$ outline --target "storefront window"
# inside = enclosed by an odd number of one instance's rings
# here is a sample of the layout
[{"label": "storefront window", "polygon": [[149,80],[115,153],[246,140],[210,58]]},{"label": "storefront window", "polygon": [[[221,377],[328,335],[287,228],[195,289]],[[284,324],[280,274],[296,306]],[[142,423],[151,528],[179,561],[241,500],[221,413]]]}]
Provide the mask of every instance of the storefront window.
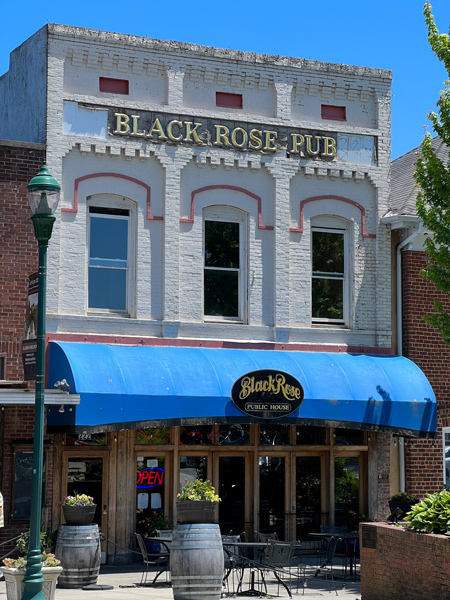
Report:
[{"label": "storefront window", "polygon": [[76,446],[105,446],[107,443],[107,433],[98,433],[82,432],[77,434],[66,434],[66,439],[65,444],[67,447]]},{"label": "storefront window", "polygon": [[160,514],[164,515],[165,485],[165,457],[147,457],[139,456],[137,460],[136,485],[136,531],[144,535],[149,533],[146,529],[146,523],[150,517]]},{"label": "storefront window", "polygon": [[360,482],[359,457],[335,457],[335,525],[347,525],[352,512],[359,513],[359,492]]},{"label": "storefront window", "polygon": [[285,457],[263,456],[259,457],[260,483],[260,502],[259,525],[259,531],[263,533],[269,533],[276,532],[280,540],[285,538]]},{"label": "storefront window", "polygon": [[248,445],[250,442],[250,425],[232,424],[230,425],[221,425],[219,431],[219,445]]},{"label": "storefront window", "polygon": [[164,445],[172,443],[171,436],[171,427],[162,427],[158,428],[154,428],[138,429],[136,432],[136,444],[141,445]]},{"label": "storefront window", "polygon": [[181,426],[180,429],[180,434],[179,443],[182,445],[204,445],[213,443],[213,430],[212,426]]},{"label": "storefront window", "polygon": [[260,425],[260,445],[281,445],[290,443],[289,437],[290,429],[288,425]]},{"label": "storefront window", "polygon": [[191,456],[180,456],[180,491],[188,481],[194,481],[197,479],[202,479],[204,480],[208,479],[207,474],[207,457]]},{"label": "storefront window", "polygon": [[335,445],[365,445],[365,434],[362,430],[340,429],[334,429],[334,441]]},{"label": "storefront window", "polygon": [[322,445],[326,444],[326,428],[320,427],[298,426],[296,429],[296,443],[299,445]]},{"label": "storefront window", "polygon": [[[14,519],[30,519],[31,498],[31,494],[33,467],[33,452],[25,450],[23,451],[16,450],[14,453],[14,481],[13,500],[12,513]],[[44,453],[42,490],[42,505],[45,506],[46,467],[46,453]]]}]

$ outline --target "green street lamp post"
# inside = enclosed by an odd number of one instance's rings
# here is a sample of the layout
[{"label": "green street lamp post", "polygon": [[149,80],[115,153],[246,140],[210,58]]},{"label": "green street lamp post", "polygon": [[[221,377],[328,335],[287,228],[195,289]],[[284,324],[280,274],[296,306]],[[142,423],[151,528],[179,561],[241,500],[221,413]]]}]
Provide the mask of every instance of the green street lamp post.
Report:
[{"label": "green street lamp post", "polygon": [[44,444],[44,413],[45,379],[46,295],[46,275],[47,249],[55,219],[54,213],[58,204],[61,186],[49,173],[44,163],[37,176],[32,179],[27,187],[30,206],[33,213],[32,219],[39,249],[38,296],[37,336],[34,433],[33,448],[33,467],[31,497],[29,550],[27,561],[26,573],[24,577],[24,587],[23,600],[44,600],[43,591],[42,560],[40,542]]}]

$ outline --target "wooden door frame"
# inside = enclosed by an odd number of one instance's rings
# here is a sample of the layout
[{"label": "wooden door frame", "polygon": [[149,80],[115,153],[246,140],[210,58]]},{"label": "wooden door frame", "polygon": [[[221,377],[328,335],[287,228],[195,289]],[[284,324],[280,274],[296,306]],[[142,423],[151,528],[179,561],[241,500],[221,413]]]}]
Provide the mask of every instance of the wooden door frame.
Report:
[{"label": "wooden door frame", "polygon": [[[77,448],[64,448],[61,453],[62,459],[62,467],[61,494],[59,510],[59,524],[61,524],[62,518],[62,504],[64,496],[67,495],[68,462],[69,458],[77,457],[84,458],[102,458],[103,462],[102,473],[102,493],[103,505],[101,508],[101,522],[99,526],[102,532],[108,537],[110,534],[110,530],[108,522],[108,515],[110,507],[110,467],[110,452],[108,446],[101,450],[100,447],[85,446]],[[101,544],[101,551],[105,553],[106,560],[107,562],[107,542],[103,541]]]}]

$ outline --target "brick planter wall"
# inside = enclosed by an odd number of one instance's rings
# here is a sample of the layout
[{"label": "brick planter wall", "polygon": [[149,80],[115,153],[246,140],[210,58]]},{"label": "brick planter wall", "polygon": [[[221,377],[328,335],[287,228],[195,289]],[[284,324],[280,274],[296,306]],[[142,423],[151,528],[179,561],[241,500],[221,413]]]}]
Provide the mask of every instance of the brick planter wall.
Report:
[{"label": "brick planter wall", "polygon": [[360,527],[361,547],[361,600],[444,600],[450,598],[450,538],[442,535],[415,533],[402,528],[382,523],[371,523]]}]

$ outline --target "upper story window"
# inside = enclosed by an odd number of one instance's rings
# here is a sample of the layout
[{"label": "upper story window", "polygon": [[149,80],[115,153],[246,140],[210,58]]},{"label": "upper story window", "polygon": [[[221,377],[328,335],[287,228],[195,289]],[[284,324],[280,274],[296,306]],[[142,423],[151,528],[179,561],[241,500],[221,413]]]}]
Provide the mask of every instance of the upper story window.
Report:
[{"label": "upper story window", "polygon": [[4,380],[6,379],[5,372],[5,358],[4,356],[0,356],[0,380]]},{"label": "upper story window", "polygon": [[216,92],[216,106],[220,107],[238,109],[243,109],[243,99],[242,94],[231,93],[223,92]]},{"label": "upper story window", "polygon": [[88,288],[88,310],[98,312],[131,313],[131,280],[130,257],[131,253],[130,234],[131,209],[101,205],[90,205],[89,210],[89,265]]},{"label": "upper story window", "polygon": [[[244,318],[244,299],[246,295],[245,284],[244,240],[245,216],[239,211],[224,207],[225,211],[208,209],[204,210],[204,316],[206,320],[228,320],[242,322]],[[233,214],[237,215],[232,220],[228,220]],[[217,218],[222,214],[224,218]]]},{"label": "upper story window", "polygon": [[321,104],[321,115],[322,119],[345,121],[347,120],[346,115],[346,106],[325,105]]},{"label": "upper story window", "polygon": [[347,297],[346,234],[346,230],[322,228],[313,228],[312,233],[312,292],[311,311],[313,323],[329,323],[344,324],[347,320],[347,308],[348,302]]},{"label": "upper story window", "polygon": [[99,80],[99,91],[102,92],[129,95],[129,81],[124,79],[116,79],[112,78],[100,77]]}]

